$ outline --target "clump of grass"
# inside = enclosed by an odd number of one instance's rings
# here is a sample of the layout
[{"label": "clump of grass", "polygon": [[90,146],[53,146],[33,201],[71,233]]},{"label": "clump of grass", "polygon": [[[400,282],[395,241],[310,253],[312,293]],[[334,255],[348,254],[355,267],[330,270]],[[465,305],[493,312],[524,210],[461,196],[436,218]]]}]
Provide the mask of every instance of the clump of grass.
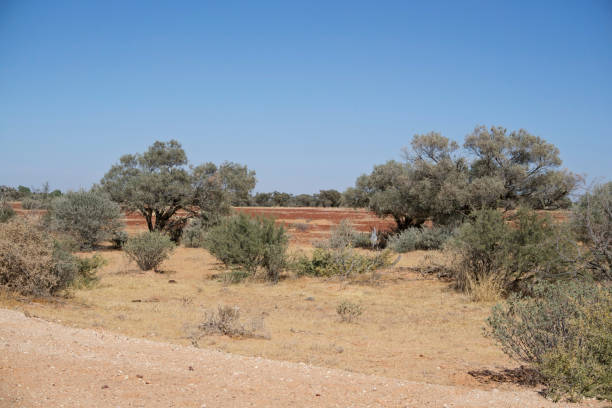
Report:
[{"label": "clump of grass", "polygon": [[350,323],[355,321],[362,315],[363,311],[362,306],[353,302],[345,300],[338,305],[336,309],[337,314],[339,315],[342,322]]}]

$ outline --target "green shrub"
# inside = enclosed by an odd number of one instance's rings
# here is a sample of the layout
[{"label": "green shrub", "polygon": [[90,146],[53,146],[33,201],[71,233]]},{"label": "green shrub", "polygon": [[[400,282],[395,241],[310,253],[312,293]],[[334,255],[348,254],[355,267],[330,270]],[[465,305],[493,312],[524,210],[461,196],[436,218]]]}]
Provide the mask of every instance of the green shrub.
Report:
[{"label": "green shrub", "polygon": [[181,242],[185,247],[192,248],[197,248],[205,246],[206,231],[205,227],[200,219],[191,219],[183,230],[181,238]]},{"label": "green shrub", "polygon": [[358,304],[348,301],[343,301],[337,306],[336,311],[340,317],[342,322],[350,323],[358,319],[363,312],[363,308]]},{"label": "green shrub", "polygon": [[94,191],[70,192],[53,200],[51,207],[51,227],[56,230],[74,236],[83,250],[90,250],[102,241],[110,239],[122,226],[122,216],[119,206],[102,193]]},{"label": "green shrub", "polygon": [[4,223],[8,221],[10,219],[15,216],[15,212],[10,205],[0,202],[0,223]]},{"label": "green shrub", "polygon": [[175,245],[168,236],[155,230],[154,232],[144,232],[128,239],[123,249],[129,258],[136,262],[140,269],[144,271],[153,269],[157,272],[160,264],[167,259],[174,249]]},{"label": "green shrub", "polygon": [[449,242],[448,248],[457,257],[451,271],[457,287],[466,292],[473,291],[480,285],[498,289],[500,295],[517,290],[528,290],[529,284],[537,280],[558,278],[564,276],[573,265],[571,259],[576,248],[572,244],[571,240],[565,237],[562,230],[549,217],[540,215],[530,210],[521,209],[506,221],[500,212],[495,210],[476,211],[474,220],[463,224]]},{"label": "green shrub", "polygon": [[572,225],[578,236],[579,240],[583,242],[588,249],[588,253],[586,257],[586,265],[596,279],[612,280],[612,182],[597,186],[582,196],[575,205],[572,211]]},{"label": "green shrub", "polygon": [[125,244],[129,238],[129,236],[126,232],[121,230],[116,230],[113,234],[111,238],[111,242],[113,243],[113,247],[116,249],[122,249]]},{"label": "green shrub", "polygon": [[93,286],[99,279],[96,272],[107,263],[101,255],[97,254],[89,258],[79,258],[75,257],[78,267],[78,272],[72,284],[74,287],[81,288],[85,287],[87,288]]},{"label": "green shrub", "polygon": [[9,289],[25,295],[43,296],[52,295],[65,288],[73,281],[78,271],[74,258],[70,253],[55,245],[51,237],[46,233],[38,229],[26,219],[16,218],[0,225],[0,285]]},{"label": "green shrub", "polygon": [[420,228],[416,227],[407,229],[389,238],[388,243],[388,247],[399,253],[402,253],[415,250],[434,250],[441,249],[447,241],[452,235],[452,230],[447,227]]},{"label": "green shrub", "polygon": [[487,322],[488,328],[487,333],[501,344],[503,351],[514,359],[531,364],[545,378],[549,395],[556,399],[564,395],[573,399],[583,396],[612,399],[612,288],[578,281],[550,283],[535,286],[533,297],[511,296],[506,303],[495,306]]},{"label": "green shrub", "polygon": [[371,240],[371,236],[369,233],[363,232],[355,232],[352,237],[351,242],[352,247],[356,248],[371,249],[372,249],[373,246]]},{"label": "green shrub", "polygon": [[294,263],[293,268],[299,276],[307,275],[321,277],[328,277],[335,276],[348,277],[352,275],[359,275],[373,272],[381,268],[389,266],[392,263],[390,251],[383,251],[371,256],[363,255],[349,248],[335,250],[316,248],[311,257],[303,256],[298,258]]},{"label": "green shrub", "polygon": [[274,220],[263,218],[252,218],[244,214],[238,215],[226,218],[218,225],[210,229],[206,235],[205,246],[211,253],[227,266],[242,268],[251,274],[255,273],[258,268],[263,268],[266,272],[268,280],[277,281],[281,270],[286,266],[286,251],[288,243],[288,238],[283,227],[276,227]]}]

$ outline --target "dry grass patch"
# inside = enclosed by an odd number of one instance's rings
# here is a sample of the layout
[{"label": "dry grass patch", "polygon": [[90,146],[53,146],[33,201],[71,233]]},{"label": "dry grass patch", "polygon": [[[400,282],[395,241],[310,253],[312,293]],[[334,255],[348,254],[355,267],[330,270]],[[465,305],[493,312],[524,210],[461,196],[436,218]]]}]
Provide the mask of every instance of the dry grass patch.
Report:
[{"label": "dry grass patch", "polygon": [[[467,373],[471,370],[515,367],[490,340],[482,336],[483,323],[488,314],[490,305],[472,303],[468,298],[449,289],[448,283],[423,278],[418,274],[407,270],[421,262],[428,252],[419,251],[403,254],[397,266],[381,273],[376,285],[356,285],[349,282],[306,277],[283,279],[276,285],[250,280],[229,286],[210,277],[223,271],[222,265],[202,248],[178,248],[164,264],[167,273],[142,272],[119,251],[106,251],[102,254],[108,262],[98,274],[100,281],[93,289],[75,289],[72,298],[63,303],[37,302],[17,305],[0,297],[0,302],[7,307],[28,309],[32,314],[67,325],[87,328],[96,327],[136,337],[141,337],[187,345],[191,344],[190,332],[201,323],[207,312],[221,304],[239,306],[242,321],[264,318],[269,340],[257,338],[234,338],[215,333],[202,339],[199,345],[244,355],[299,362],[403,379],[443,384],[465,384],[485,387]],[[359,319],[358,324],[338,324],[337,306],[343,298],[359,304],[367,311]]]}]

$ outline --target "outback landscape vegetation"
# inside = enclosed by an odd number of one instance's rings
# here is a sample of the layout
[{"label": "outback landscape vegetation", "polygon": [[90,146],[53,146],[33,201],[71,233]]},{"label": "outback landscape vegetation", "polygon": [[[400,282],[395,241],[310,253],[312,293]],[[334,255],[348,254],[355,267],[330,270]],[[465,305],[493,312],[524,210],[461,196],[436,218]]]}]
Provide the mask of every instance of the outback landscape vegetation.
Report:
[{"label": "outback landscape vegetation", "polygon": [[492,407],[609,407],[612,403],[612,185],[609,160],[612,99],[612,7],[603,0],[576,3],[406,2],[216,3],[68,2],[0,2],[0,408],[63,407]]}]

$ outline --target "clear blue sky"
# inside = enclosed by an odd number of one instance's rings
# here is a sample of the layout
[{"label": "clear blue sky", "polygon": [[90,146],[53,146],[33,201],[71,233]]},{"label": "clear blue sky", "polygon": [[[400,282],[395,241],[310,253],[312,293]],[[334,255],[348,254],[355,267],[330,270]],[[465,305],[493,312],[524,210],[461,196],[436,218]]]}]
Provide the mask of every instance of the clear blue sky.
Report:
[{"label": "clear blue sky", "polygon": [[53,188],[74,189],[96,183],[122,154],[141,152],[155,140],[179,139],[193,163],[228,160],[243,163],[258,172],[258,191],[314,192],[325,187],[343,190],[375,164],[401,157],[400,148],[408,144],[413,134],[435,130],[459,141],[478,124],[523,128],[558,145],[565,165],[572,171],[607,180],[612,173],[612,1],[451,1],[445,2],[267,1],[59,1],[0,0],[0,184],[38,186],[48,180]]}]

